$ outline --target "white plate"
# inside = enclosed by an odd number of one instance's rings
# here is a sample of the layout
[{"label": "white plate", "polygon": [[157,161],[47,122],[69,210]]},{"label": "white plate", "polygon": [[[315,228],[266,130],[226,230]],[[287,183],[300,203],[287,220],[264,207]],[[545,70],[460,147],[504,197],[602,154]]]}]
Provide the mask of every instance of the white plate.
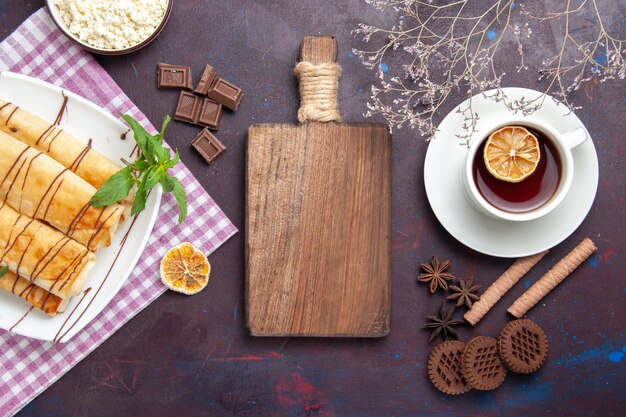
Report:
[{"label": "white plate", "polygon": [[[468,151],[467,147],[459,144],[455,134],[462,132],[463,116],[457,112],[457,108],[466,108],[468,99],[446,116],[439,126],[436,136],[431,140],[425,157],[424,178],[426,191],[429,202],[435,214],[445,229],[463,244],[479,252],[498,257],[518,257],[530,255],[555,246],[574,232],[586,217],[595,199],[599,178],[597,154],[591,138],[572,151],[575,165],[573,182],[570,191],[560,206],[543,218],[526,222],[510,222],[493,219],[482,214],[470,203],[461,181],[461,172]],[[544,120],[561,132],[584,126],[580,120],[563,105],[547,96],[541,108],[531,115],[525,116],[529,120]],[[497,102],[478,94],[472,98],[472,109],[478,114],[477,137],[484,137],[488,132],[480,130],[488,119],[511,117],[511,113],[502,102]],[[536,91],[520,88],[504,88],[509,99],[533,98],[542,94]]]},{"label": "white plate", "polygon": [[[73,298],[64,312],[52,318],[35,309],[23,317],[30,309],[23,300],[4,291],[0,291],[0,328],[22,335],[42,340],[66,342],[93,320],[117,293],[132,271],[147,242],[158,213],[162,191],[158,186],[150,193],[145,210],[134,220],[129,218],[118,231],[110,247],[98,250],[96,263],[85,281],[84,289],[91,288],[87,293]],[[134,147],[134,141],[129,133],[127,140],[121,140],[121,135],[128,130],[124,124],[102,108],[77,95],[42,81],[22,75],[1,71],[0,76],[0,97],[36,114],[49,122],[53,122],[63,102],[62,91],[68,98],[67,107],[60,124],[62,128],[81,140],[93,139],[93,148],[114,161],[129,157]],[[122,246],[122,241],[127,234],[127,239]]]}]

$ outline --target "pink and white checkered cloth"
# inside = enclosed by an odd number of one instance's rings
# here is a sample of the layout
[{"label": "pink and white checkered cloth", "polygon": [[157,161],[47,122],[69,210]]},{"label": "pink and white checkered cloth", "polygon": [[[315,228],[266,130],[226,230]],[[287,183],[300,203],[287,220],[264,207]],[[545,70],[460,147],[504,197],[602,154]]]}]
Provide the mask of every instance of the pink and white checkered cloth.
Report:
[{"label": "pink and white checkered cloth", "polygon": [[[168,248],[181,241],[190,241],[207,253],[211,253],[236,232],[235,227],[197,181],[186,167],[179,163],[174,172],[186,189],[190,205],[186,221],[181,225],[175,223],[178,211],[175,201],[170,195],[164,195],[154,229],[145,249],[127,282],[106,308],[86,327],[67,343],[62,344],[33,340],[0,330],[0,416],[13,415],[90,353],[129,320],[164,292],[165,288],[160,281],[158,270],[161,257]],[[0,44],[0,69],[33,76],[69,90],[101,105],[113,114],[129,113],[154,131],[146,118],[90,54],[77,47],[60,32],[53,22],[47,9],[43,8],[32,15],[12,34]]]}]

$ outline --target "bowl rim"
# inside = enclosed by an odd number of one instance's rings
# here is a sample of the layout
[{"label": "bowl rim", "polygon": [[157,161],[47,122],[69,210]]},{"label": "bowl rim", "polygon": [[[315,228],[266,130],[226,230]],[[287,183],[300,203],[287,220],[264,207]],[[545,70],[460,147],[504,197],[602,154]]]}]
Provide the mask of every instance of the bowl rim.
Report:
[{"label": "bowl rim", "polygon": [[92,53],[109,56],[122,55],[134,52],[141,49],[149,44],[161,33],[169,19],[172,11],[174,0],[167,0],[168,2],[166,10],[160,23],[155,30],[149,37],[137,44],[127,48],[114,50],[110,49],[102,49],[91,45],[86,42],[81,40],[71,33],[60,19],[56,11],[56,7],[53,3],[53,0],[46,0],[46,5],[51,17],[55,24],[67,38],[82,48]]}]

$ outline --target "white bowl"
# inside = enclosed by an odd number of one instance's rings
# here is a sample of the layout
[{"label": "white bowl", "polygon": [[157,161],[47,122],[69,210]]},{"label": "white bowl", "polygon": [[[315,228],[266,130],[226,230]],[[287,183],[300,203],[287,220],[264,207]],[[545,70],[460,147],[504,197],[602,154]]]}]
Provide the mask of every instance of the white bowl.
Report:
[{"label": "white bowl", "polygon": [[46,0],[46,3],[50,12],[54,22],[65,35],[81,47],[93,53],[104,55],[121,55],[130,53],[138,50],[146,46],[158,36],[165,26],[171,13],[174,0],[168,0],[167,7],[161,21],[153,33],[149,37],[137,44],[127,48],[121,49],[109,49],[99,48],[88,43],[82,40],[72,33],[64,23],[60,15],[58,8],[54,5],[53,0]]}]

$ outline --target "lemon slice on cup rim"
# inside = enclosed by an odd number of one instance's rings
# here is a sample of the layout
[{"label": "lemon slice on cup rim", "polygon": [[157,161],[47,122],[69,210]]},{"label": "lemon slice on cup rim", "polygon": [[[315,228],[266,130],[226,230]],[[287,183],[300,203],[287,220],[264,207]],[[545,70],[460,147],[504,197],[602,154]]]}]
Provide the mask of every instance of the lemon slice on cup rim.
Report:
[{"label": "lemon slice on cup rim", "polygon": [[496,178],[506,182],[517,183],[522,181],[533,174],[539,163],[541,156],[540,148],[538,138],[526,128],[521,126],[505,126],[491,133],[488,138],[484,147],[483,156],[486,167],[490,174]]}]

